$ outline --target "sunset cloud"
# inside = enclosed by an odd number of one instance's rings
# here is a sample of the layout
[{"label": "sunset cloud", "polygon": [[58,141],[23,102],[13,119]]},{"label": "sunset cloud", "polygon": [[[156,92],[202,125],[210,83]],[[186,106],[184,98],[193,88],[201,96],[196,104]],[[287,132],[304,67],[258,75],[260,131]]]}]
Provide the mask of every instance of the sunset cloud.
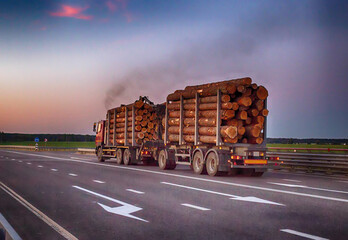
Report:
[{"label": "sunset cloud", "polygon": [[114,2],[110,0],[105,3],[107,7],[110,11],[115,12],[118,8],[115,2]]},{"label": "sunset cloud", "polygon": [[88,6],[84,7],[77,7],[66,5],[62,5],[61,8],[61,10],[57,12],[50,12],[50,15],[56,17],[67,17],[85,20],[90,20],[94,17],[92,16],[83,14],[84,11],[89,8]]}]

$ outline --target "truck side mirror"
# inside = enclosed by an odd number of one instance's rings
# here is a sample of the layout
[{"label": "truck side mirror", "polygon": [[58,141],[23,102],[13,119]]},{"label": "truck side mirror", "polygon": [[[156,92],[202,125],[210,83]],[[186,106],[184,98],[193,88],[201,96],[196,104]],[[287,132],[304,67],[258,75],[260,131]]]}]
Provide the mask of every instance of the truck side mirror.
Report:
[{"label": "truck side mirror", "polygon": [[96,123],[94,123],[93,128],[93,132],[96,132]]}]

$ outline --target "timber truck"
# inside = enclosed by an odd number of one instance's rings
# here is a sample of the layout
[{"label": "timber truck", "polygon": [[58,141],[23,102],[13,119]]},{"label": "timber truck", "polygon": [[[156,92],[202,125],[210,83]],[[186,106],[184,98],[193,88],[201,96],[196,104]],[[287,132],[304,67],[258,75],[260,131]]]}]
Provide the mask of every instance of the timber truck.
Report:
[{"label": "timber truck", "polygon": [[142,163],[145,165],[150,164],[157,164],[161,170],[173,170],[178,164],[190,166],[194,173],[199,174],[207,173],[211,176],[226,173],[233,175],[239,173],[251,176],[261,176],[267,169],[274,168],[278,165],[279,157],[266,157],[267,115],[268,115],[267,104],[268,92],[265,87],[253,83],[250,77],[193,86],[188,86],[182,90],[178,90],[168,95],[165,103],[155,104],[146,97],[141,97],[132,103],[107,110],[106,119],[95,123],[93,129],[96,133],[96,146],[95,151],[99,161],[103,162],[109,159],[114,159],[117,163],[126,165]]}]

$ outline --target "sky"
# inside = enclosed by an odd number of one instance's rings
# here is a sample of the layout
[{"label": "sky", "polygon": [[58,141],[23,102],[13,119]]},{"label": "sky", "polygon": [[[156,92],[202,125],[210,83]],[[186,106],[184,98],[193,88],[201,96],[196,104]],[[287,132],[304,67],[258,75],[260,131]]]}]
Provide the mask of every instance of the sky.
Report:
[{"label": "sky", "polygon": [[63,133],[92,134],[92,123],[105,118],[106,110],[135,100],[141,95],[148,96],[155,104],[164,102],[168,94],[185,86],[250,76],[256,84],[263,85],[269,90],[268,107],[270,111],[268,119],[268,137],[319,138],[348,138],[348,1],[294,0],[288,1],[178,0],[174,1],[152,0],[67,0],[59,1],[37,0],[0,0],[0,131],[22,133]]}]

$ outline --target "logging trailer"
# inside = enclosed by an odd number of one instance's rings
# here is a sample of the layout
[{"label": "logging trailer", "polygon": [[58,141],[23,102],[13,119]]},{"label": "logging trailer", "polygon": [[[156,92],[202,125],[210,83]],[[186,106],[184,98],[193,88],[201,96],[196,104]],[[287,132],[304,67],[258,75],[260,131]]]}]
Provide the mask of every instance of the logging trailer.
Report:
[{"label": "logging trailer", "polygon": [[[168,95],[166,102],[162,104],[154,104],[146,97],[141,97],[134,103],[107,110],[106,119],[95,123],[93,129],[96,133],[96,146],[95,151],[99,161],[103,162],[108,159],[115,159],[117,163],[126,165],[142,163],[146,165],[151,164],[157,164],[161,170],[173,170],[178,164],[190,166],[196,174],[208,173],[211,177],[223,173],[235,174],[240,173],[251,176],[261,176],[267,169],[274,168],[278,165],[279,157],[266,157],[267,112],[262,116],[261,111],[267,108],[267,95],[263,96],[264,87],[251,84],[251,78],[245,78],[195,86],[190,86]],[[230,101],[239,102],[237,110],[230,110]],[[262,100],[262,106],[259,111],[250,111]],[[249,98],[253,101],[247,101],[242,98]],[[241,114],[247,112],[247,117]],[[209,118],[202,118],[202,115]]]}]

